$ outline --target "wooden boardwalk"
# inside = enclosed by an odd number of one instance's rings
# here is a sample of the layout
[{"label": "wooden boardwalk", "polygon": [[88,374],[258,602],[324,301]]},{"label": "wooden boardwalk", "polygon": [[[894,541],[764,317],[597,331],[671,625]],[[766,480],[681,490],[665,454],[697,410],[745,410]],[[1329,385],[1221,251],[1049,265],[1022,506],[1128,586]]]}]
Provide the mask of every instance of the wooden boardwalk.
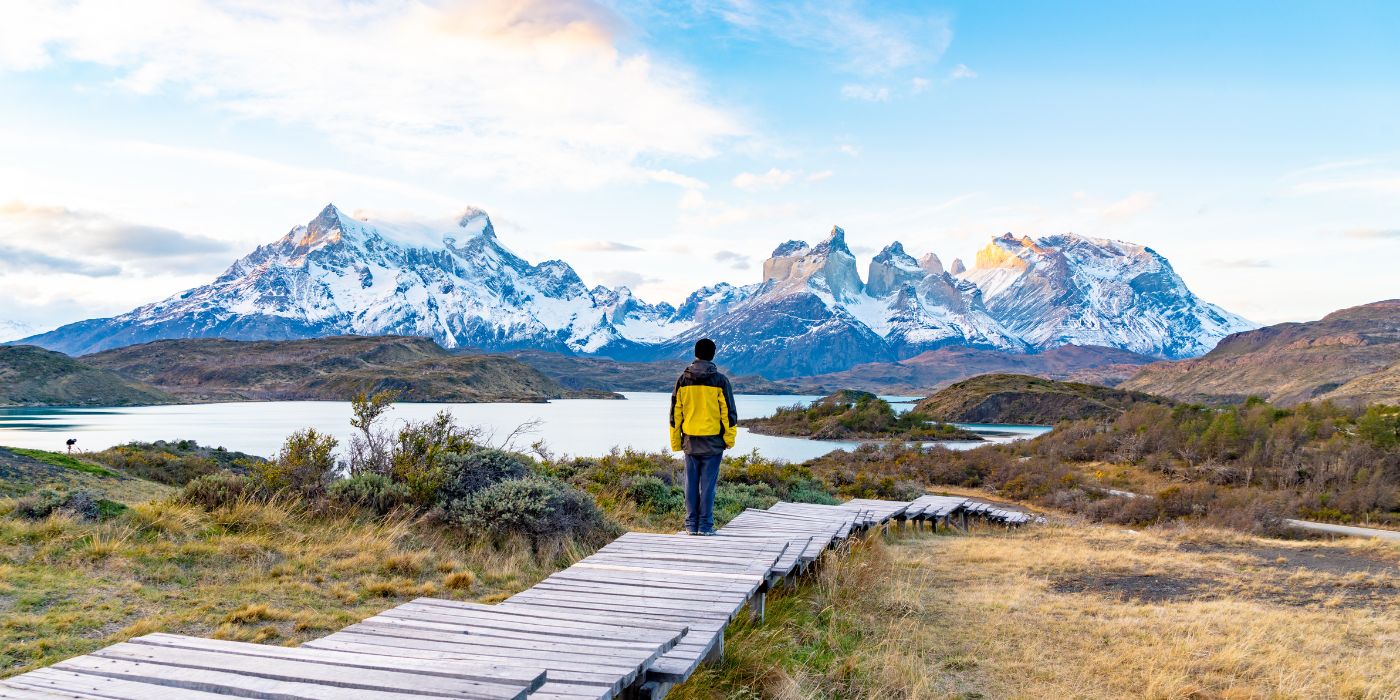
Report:
[{"label": "wooden boardwalk", "polygon": [[705,663],[723,655],[725,627],[745,610],[761,620],[768,591],[807,572],[827,550],[843,548],[851,539],[878,527],[966,527],[970,517],[1015,527],[1034,520],[1028,514],[954,496],[925,496],[911,502],[857,499],[836,506],[780,502],[766,510],[746,509],[712,537],[639,533],[625,534],[587,558],[494,606],[422,597],[295,648],[153,633],[0,682],[0,698],[109,700],[259,698],[274,700],[405,700],[409,698],[588,700],[659,698]]}]

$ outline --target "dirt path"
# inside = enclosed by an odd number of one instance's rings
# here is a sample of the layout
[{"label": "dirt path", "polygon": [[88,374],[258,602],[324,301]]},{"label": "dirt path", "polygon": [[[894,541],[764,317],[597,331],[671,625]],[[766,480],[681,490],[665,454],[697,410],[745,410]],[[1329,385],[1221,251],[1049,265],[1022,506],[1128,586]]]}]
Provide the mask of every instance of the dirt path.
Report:
[{"label": "dirt path", "polygon": [[1387,530],[1307,521],[1292,519],[1286,521],[1290,526],[1311,531],[1354,536],[1378,538],[1396,541],[1400,541],[1400,531]]}]

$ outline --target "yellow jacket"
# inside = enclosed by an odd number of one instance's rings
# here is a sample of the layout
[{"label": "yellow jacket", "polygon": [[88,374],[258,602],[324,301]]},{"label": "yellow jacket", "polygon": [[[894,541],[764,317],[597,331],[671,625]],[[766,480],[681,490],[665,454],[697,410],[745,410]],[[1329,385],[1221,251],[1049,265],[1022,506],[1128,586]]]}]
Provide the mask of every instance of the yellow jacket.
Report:
[{"label": "yellow jacket", "polygon": [[738,419],[730,383],[712,362],[697,359],[686,369],[678,380],[671,399],[670,426],[670,442],[672,451],[684,450],[688,454],[698,456],[717,454],[734,446]]}]

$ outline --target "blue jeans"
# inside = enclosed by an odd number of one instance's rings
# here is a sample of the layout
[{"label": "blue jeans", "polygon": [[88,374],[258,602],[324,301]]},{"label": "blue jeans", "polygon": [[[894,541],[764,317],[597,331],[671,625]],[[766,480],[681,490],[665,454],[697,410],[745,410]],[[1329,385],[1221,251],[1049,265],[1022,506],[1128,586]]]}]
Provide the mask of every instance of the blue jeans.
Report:
[{"label": "blue jeans", "polygon": [[686,484],[685,488],[687,513],[685,523],[686,529],[691,532],[706,532],[714,530],[714,518],[713,513],[716,487],[722,458],[722,454],[695,456],[687,454],[685,458],[686,472]]}]

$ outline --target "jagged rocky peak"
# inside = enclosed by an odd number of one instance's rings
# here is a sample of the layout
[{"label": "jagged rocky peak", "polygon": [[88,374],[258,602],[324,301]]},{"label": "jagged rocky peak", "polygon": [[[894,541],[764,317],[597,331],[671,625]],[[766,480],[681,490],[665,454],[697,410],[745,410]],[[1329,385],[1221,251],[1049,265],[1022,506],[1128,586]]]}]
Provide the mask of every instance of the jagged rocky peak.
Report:
[{"label": "jagged rocky peak", "polygon": [[790,276],[792,268],[796,261],[806,256],[812,250],[806,242],[798,240],[789,240],[775,248],[770,258],[764,262],[763,269],[764,281],[777,281],[786,279]]},{"label": "jagged rocky peak", "polygon": [[917,263],[920,268],[930,275],[940,275],[945,271],[940,259],[935,253],[929,252],[918,259]]},{"label": "jagged rocky peak", "polygon": [[463,229],[469,235],[485,235],[494,238],[495,234],[491,220],[485,211],[476,207],[467,207],[458,218],[458,227]]},{"label": "jagged rocky peak", "polygon": [[901,243],[896,241],[887,246],[871,260],[865,291],[872,297],[883,297],[912,283],[916,283],[927,274],[917,261],[905,251]]},{"label": "jagged rocky peak", "polygon": [[993,239],[987,246],[977,252],[975,259],[975,269],[984,270],[999,268],[1024,269],[1028,263],[1026,258],[1028,252],[1044,253],[1044,250],[1028,237],[1017,238],[1009,232]]},{"label": "jagged rocky peak", "polygon": [[342,219],[347,217],[332,203],[328,203],[313,219],[303,226],[298,226],[288,233],[284,240],[291,243],[297,248],[309,249],[340,242],[343,235],[343,228]]},{"label": "jagged rocky peak", "polygon": [[775,249],[774,256],[764,262],[764,281],[781,293],[811,291],[830,294],[834,300],[850,300],[865,289],[855,266],[855,258],[847,246],[842,227],[834,226],[827,238],[813,248],[799,241],[789,241]]},{"label": "jagged rocky peak", "polygon": [[955,276],[964,274],[967,270],[967,269],[961,258],[954,258],[948,269],[949,273]]}]

